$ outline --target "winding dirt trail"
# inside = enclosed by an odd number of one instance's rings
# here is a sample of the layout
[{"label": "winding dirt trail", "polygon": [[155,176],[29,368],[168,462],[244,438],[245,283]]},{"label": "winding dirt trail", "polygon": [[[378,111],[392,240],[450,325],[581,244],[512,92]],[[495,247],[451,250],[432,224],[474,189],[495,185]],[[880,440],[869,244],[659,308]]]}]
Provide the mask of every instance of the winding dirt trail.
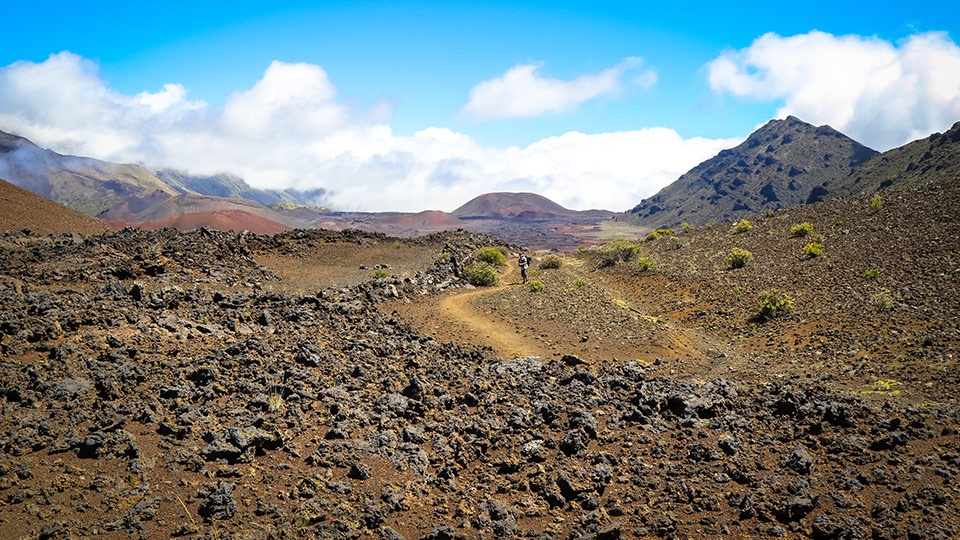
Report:
[{"label": "winding dirt trail", "polygon": [[529,335],[523,335],[517,326],[506,321],[485,309],[479,299],[512,287],[521,287],[519,270],[510,263],[500,277],[501,284],[494,287],[485,287],[433,297],[423,297],[413,303],[391,306],[424,333],[433,335],[435,339],[491,348],[496,356],[506,359],[531,356],[549,358],[552,354],[548,345]]},{"label": "winding dirt trail", "polygon": [[507,287],[521,286],[518,269],[509,263],[506,272],[501,278],[501,284],[495,287],[480,288],[459,294],[444,296],[439,303],[440,313],[449,320],[457,322],[464,327],[462,331],[470,332],[477,341],[469,341],[479,343],[492,347],[502,358],[511,358],[531,356],[538,356],[542,358],[549,355],[543,343],[519,334],[515,329],[495,320],[488,314],[479,309],[474,301],[479,297],[494,293]]}]

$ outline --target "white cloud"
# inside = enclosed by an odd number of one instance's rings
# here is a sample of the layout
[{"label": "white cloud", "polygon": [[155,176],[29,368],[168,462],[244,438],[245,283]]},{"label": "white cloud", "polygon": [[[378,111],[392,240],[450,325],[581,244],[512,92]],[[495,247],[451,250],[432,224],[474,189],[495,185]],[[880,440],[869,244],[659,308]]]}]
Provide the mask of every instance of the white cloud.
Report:
[{"label": "white cloud", "polygon": [[[468,102],[462,107],[461,112],[480,120],[538,116],[547,113],[561,113],[576,109],[582,103],[604,95],[614,94],[621,90],[621,80],[627,72],[638,71],[642,62],[641,58],[631,57],[615,67],[606,69],[596,74],[583,75],[573,80],[566,81],[542,76],[538,73],[539,66],[534,64],[519,65],[509,70],[502,76],[481,82],[471,89]],[[656,83],[656,73],[652,70],[646,70],[633,77],[633,83],[646,89]]]},{"label": "white cloud", "polygon": [[707,65],[709,83],[715,91],[766,101],[782,100],[783,104],[777,113],[780,118],[790,114],[815,124],[828,124],[861,142],[878,150],[885,150],[948,128],[960,118],[960,48],[944,33],[915,34],[896,45],[875,37],[839,36],[816,31],[786,38],[771,33],[761,36],[746,49],[725,52]]},{"label": "white cloud", "polygon": [[96,64],[70,53],[60,53],[41,63],[19,62],[0,69],[0,129],[13,132],[58,151],[118,162],[135,162],[183,169],[197,174],[234,173],[258,188],[325,188],[331,193],[327,204],[342,209],[378,211],[452,210],[474,197],[487,192],[532,190],[574,209],[601,208],[624,211],[663,187],[697,164],[739,140],[682,139],[674,130],[659,127],[612,133],[588,134],[572,132],[539,141],[525,147],[498,148],[480,145],[470,137],[443,127],[429,127],[410,136],[396,136],[383,118],[390,104],[373,104],[370,111],[356,111],[338,99],[338,91],[322,68],[308,64],[272,63],[252,88],[232,93],[221,108],[188,99],[187,90],[179,84],[168,84],[158,91],[128,96],[113,92],[97,74]]}]

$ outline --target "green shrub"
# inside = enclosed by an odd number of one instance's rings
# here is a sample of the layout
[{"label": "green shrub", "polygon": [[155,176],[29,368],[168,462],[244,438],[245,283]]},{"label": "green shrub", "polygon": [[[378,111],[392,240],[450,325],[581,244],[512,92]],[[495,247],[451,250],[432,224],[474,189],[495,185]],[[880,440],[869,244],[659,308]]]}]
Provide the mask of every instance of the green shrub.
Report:
[{"label": "green shrub", "polygon": [[528,283],[527,288],[532,292],[539,292],[545,290],[545,285],[540,281],[536,280]]},{"label": "green shrub", "polygon": [[692,232],[696,230],[696,227],[684,221],[681,225],[681,230],[686,233],[688,233]]},{"label": "green shrub", "polygon": [[810,242],[803,247],[803,251],[805,255],[809,258],[813,258],[818,256],[822,254],[822,244],[818,242]]},{"label": "green shrub", "polygon": [[487,263],[481,262],[475,262],[466,268],[464,274],[467,280],[471,285],[478,286],[496,286],[499,282],[499,278],[494,267]]},{"label": "green shrub", "polygon": [[504,253],[499,248],[493,247],[483,247],[485,248],[480,248],[475,252],[475,256],[478,260],[491,265],[498,266],[506,266],[506,259]]},{"label": "green shrub", "polygon": [[375,279],[380,279],[385,278],[390,276],[389,272],[383,269],[376,269],[372,274],[372,278]]},{"label": "green shrub", "polygon": [[813,225],[808,222],[803,222],[805,223],[798,224],[791,227],[790,232],[791,236],[797,237],[801,237],[810,234],[813,230]]},{"label": "green shrub", "polygon": [[706,224],[706,228],[709,230],[711,230],[715,228],[717,224],[715,221],[711,221]]},{"label": "green shrub", "polygon": [[879,275],[880,274],[880,270],[876,268],[875,268],[867,270],[864,274],[864,277],[868,279],[876,279]]},{"label": "green shrub", "polygon": [[737,234],[744,233],[750,231],[753,227],[750,221],[746,219],[742,219],[732,227],[732,233]]},{"label": "green shrub", "polygon": [[651,257],[643,256],[638,259],[638,266],[641,271],[647,271],[651,269],[655,265],[655,261]]},{"label": "green shrub", "polygon": [[727,258],[727,260],[729,267],[734,269],[743,268],[752,258],[752,253],[744,249],[738,248],[732,248]]},{"label": "green shrub", "polygon": [[870,202],[870,208],[873,213],[878,212],[882,209],[883,205],[882,198],[879,194],[873,196]]},{"label": "green shrub", "polygon": [[639,252],[639,246],[635,243],[625,239],[617,239],[599,246],[598,251],[600,255],[600,260],[597,267],[602,268],[612,266],[620,262],[625,262],[630,260]]},{"label": "green shrub", "polygon": [[575,283],[576,286],[578,287],[582,287],[586,285],[587,283],[586,281],[582,279],[578,279]]},{"label": "green shrub", "polygon": [[794,303],[785,293],[777,291],[762,292],[758,297],[758,304],[760,309],[759,316],[765,319],[772,319],[789,312],[793,309]]},{"label": "green shrub", "polygon": [[548,255],[542,259],[539,265],[539,269],[558,269],[562,267],[563,262],[561,258],[557,256],[553,255]]},{"label": "green shrub", "polygon": [[674,235],[674,231],[671,229],[657,229],[648,234],[645,240],[650,241],[666,236]]}]

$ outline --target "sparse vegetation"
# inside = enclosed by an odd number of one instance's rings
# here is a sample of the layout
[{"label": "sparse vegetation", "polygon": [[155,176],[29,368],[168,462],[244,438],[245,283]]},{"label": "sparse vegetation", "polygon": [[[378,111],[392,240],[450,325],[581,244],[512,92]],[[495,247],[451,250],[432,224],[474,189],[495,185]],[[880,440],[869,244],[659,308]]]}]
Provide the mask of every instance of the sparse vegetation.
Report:
[{"label": "sparse vegetation", "polygon": [[803,247],[803,251],[807,258],[813,258],[822,255],[822,244],[818,242],[810,242]]},{"label": "sparse vegetation", "polygon": [[732,234],[739,234],[747,232],[753,229],[753,225],[748,219],[742,219],[732,227]]},{"label": "sparse vegetation", "polygon": [[739,248],[732,248],[728,256],[727,260],[729,267],[733,269],[743,268],[753,257],[751,252],[747,250]]},{"label": "sparse vegetation", "polygon": [[390,275],[388,271],[383,269],[378,269],[373,272],[371,277],[375,280],[380,279],[386,278]]},{"label": "sparse vegetation", "polygon": [[871,296],[871,302],[876,309],[881,312],[888,312],[892,310],[895,304],[894,298],[890,291],[886,289],[884,289],[879,292]]},{"label": "sparse vegetation", "polygon": [[626,262],[632,259],[639,251],[639,245],[626,239],[617,239],[599,246],[598,251],[600,258],[597,268],[602,268],[612,266],[620,262]]},{"label": "sparse vegetation", "polygon": [[873,213],[879,212],[883,207],[883,203],[881,195],[877,194],[872,197],[870,204],[870,208]]},{"label": "sparse vegetation", "polygon": [[804,222],[791,227],[790,232],[791,236],[796,237],[801,237],[806,236],[813,232],[814,228],[812,224],[808,222]]},{"label": "sparse vegetation", "polygon": [[674,234],[674,231],[671,229],[657,229],[648,234],[644,241],[652,241],[665,236],[669,236]]},{"label": "sparse vegetation", "polygon": [[794,305],[793,301],[783,292],[777,291],[768,291],[761,293],[758,297],[758,303],[760,310],[758,315],[763,320],[773,319],[789,312],[793,309]]},{"label": "sparse vegetation", "polygon": [[496,286],[499,282],[499,277],[494,267],[488,263],[477,261],[466,268],[464,274],[467,280],[471,285],[478,286]]},{"label": "sparse vegetation", "polygon": [[681,229],[684,233],[688,233],[692,232],[696,230],[696,227],[684,221],[681,225]]},{"label": "sparse vegetation", "polygon": [[546,289],[544,283],[538,280],[533,280],[535,281],[530,281],[527,285],[527,289],[532,292],[540,292]]},{"label": "sparse vegetation", "polygon": [[876,268],[873,268],[868,270],[864,273],[864,277],[867,279],[876,279],[880,274],[880,270]]},{"label": "sparse vegetation", "polygon": [[580,287],[582,287],[586,285],[587,283],[586,281],[582,279],[578,279],[575,283],[575,286]]},{"label": "sparse vegetation", "polygon": [[539,269],[557,269],[561,268],[563,264],[563,260],[559,257],[555,255],[548,255],[542,259],[539,265]]},{"label": "sparse vegetation", "polygon": [[281,411],[284,406],[283,385],[275,385],[272,389],[270,396],[268,398],[268,408],[269,412],[273,413]]},{"label": "sparse vegetation", "polygon": [[506,259],[503,251],[495,247],[484,247],[476,250],[474,255],[477,260],[495,266],[506,266]]},{"label": "sparse vegetation", "polygon": [[649,270],[655,265],[655,261],[651,257],[643,256],[638,259],[638,266],[640,270],[644,272]]}]

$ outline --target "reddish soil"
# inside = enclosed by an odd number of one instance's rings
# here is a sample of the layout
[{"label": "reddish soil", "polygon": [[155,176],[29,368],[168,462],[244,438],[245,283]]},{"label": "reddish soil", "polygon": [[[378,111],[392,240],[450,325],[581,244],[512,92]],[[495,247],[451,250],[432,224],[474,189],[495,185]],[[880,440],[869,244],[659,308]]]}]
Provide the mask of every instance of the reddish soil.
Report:
[{"label": "reddish soil", "polygon": [[70,209],[39,196],[3,180],[0,180],[0,231],[28,229],[39,234],[71,234],[86,235],[101,234],[112,229],[110,225]]},{"label": "reddish soil", "polygon": [[142,229],[151,230],[170,227],[186,231],[203,226],[222,231],[247,231],[252,233],[269,235],[292,230],[292,228],[282,224],[242,210],[221,210],[217,211],[182,214],[167,218],[139,223],[135,226]]}]

